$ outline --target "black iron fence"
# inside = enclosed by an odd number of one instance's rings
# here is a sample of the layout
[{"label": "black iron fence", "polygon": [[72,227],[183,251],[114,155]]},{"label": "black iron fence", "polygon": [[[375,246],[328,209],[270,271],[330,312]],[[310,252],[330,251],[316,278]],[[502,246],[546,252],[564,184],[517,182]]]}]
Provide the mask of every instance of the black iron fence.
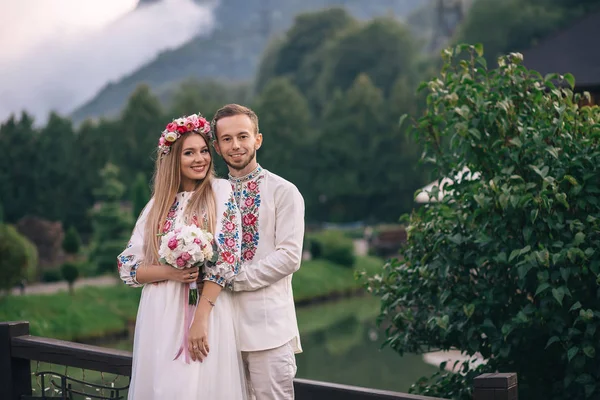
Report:
[{"label": "black iron fence", "polygon": [[[18,322],[0,322],[0,398],[8,400],[53,399],[125,399],[129,379],[124,382],[119,378],[131,376],[132,354],[129,352],[47,338],[33,336],[29,335],[29,322]],[[295,379],[296,399],[303,400],[437,400],[429,397],[301,379]],[[516,374],[485,374],[475,379],[474,392],[474,400],[518,400]],[[85,371],[93,371],[101,377],[96,383],[85,378]],[[82,379],[76,378],[68,373],[68,368],[83,370]],[[57,371],[45,366],[62,365],[65,370]],[[110,374],[115,377],[106,378],[104,374]]]}]

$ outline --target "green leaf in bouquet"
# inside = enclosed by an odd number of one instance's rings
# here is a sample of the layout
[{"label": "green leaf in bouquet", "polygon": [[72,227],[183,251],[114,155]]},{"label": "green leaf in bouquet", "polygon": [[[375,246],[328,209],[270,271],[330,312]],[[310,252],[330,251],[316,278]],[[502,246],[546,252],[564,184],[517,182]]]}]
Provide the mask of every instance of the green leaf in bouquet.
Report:
[{"label": "green leaf in bouquet", "polygon": [[214,240],[212,244],[213,248],[213,255],[211,259],[209,260],[211,263],[215,263],[218,260],[219,250],[218,246]]}]

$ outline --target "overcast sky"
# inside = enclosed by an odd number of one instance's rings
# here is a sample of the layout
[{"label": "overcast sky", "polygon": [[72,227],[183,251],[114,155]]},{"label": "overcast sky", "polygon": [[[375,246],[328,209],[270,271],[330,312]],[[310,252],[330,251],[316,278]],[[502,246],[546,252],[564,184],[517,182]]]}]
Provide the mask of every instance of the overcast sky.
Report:
[{"label": "overcast sky", "polygon": [[24,109],[36,116],[39,122],[45,120],[48,112],[53,109],[64,115],[91,98],[109,81],[115,81],[146,63],[162,50],[179,46],[198,34],[211,32],[213,25],[211,8],[197,5],[191,0],[165,0],[131,12],[136,6],[138,0],[0,0],[0,121],[4,121],[10,113],[18,113]]}]

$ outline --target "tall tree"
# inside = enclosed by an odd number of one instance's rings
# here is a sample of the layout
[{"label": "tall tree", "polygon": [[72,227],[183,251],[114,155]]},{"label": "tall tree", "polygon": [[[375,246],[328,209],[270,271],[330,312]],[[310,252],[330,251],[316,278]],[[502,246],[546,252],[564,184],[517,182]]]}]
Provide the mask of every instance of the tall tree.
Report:
[{"label": "tall tree", "polygon": [[82,123],[77,133],[75,141],[76,151],[74,155],[74,164],[80,166],[77,170],[76,183],[72,188],[69,210],[67,212],[67,221],[82,234],[90,234],[92,229],[90,216],[88,211],[93,205],[95,200],[93,192],[100,178],[100,171],[104,166],[114,155],[119,146],[120,137],[117,122],[104,120],[96,121],[87,120]]},{"label": "tall tree", "polygon": [[67,219],[68,212],[74,187],[80,182],[77,178],[78,169],[74,166],[75,140],[75,135],[71,121],[52,112],[45,127],[41,130],[36,148],[39,153],[39,158],[35,166],[35,205],[33,210],[36,215],[55,221],[64,221],[68,223],[72,222]]},{"label": "tall tree", "polygon": [[263,135],[263,144],[259,153],[259,160],[262,165],[296,184],[304,196],[308,203],[313,196],[311,178],[307,172],[310,168],[312,163],[311,150],[317,136],[316,127],[311,124],[311,117],[306,100],[288,78],[277,78],[270,81],[254,104],[254,109],[260,117],[260,130]]},{"label": "tall tree", "polygon": [[382,161],[377,151],[385,135],[385,113],[383,92],[377,88],[366,74],[360,74],[346,94],[338,91],[324,113],[322,134],[317,148],[319,164],[316,168],[318,179],[314,184],[323,202],[322,210],[328,213],[321,218],[334,221],[349,221],[360,220],[372,216],[372,201],[380,192],[382,183],[380,177],[373,173],[373,168]]},{"label": "tall tree", "polygon": [[98,272],[102,273],[112,270],[116,264],[116,257],[122,250],[125,247],[132,224],[132,219],[130,213],[125,212],[121,207],[121,200],[126,187],[118,180],[119,171],[117,167],[111,164],[107,164],[100,173],[101,179],[101,185],[95,192],[97,202],[97,206],[92,210],[93,232],[91,247],[90,259],[97,267]]},{"label": "tall tree", "polygon": [[373,84],[381,90],[385,96],[389,95],[394,81],[400,76],[406,76],[410,79],[416,79],[416,61],[417,49],[413,39],[407,27],[399,22],[390,18],[378,18],[360,26],[347,30],[336,39],[329,44],[328,49],[324,53],[325,59],[318,85],[321,104],[325,104],[337,88],[343,91],[348,90],[360,74],[368,75]]},{"label": "tall tree", "polygon": [[121,169],[122,179],[129,188],[138,172],[142,172],[147,176],[151,175],[153,168],[153,161],[159,136],[166,122],[160,102],[152,93],[147,85],[139,85],[130,98],[120,117],[120,126],[118,144],[114,149],[118,156],[118,164]]},{"label": "tall tree", "polygon": [[32,209],[36,201],[35,187],[37,174],[39,169],[37,164],[41,155],[37,146],[38,134],[33,125],[34,119],[24,112],[19,119],[12,116],[0,126],[0,147],[6,150],[0,160],[0,201],[4,208],[4,217],[7,222],[14,223]]},{"label": "tall tree", "polygon": [[289,77],[299,88],[303,94],[308,87],[299,86],[300,83],[296,76],[305,61],[328,41],[345,29],[356,24],[356,20],[343,8],[334,7],[319,11],[300,14],[295,17],[294,23],[282,40],[273,42],[267,49],[260,66],[257,78],[257,87],[260,92],[270,79],[276,77]]}]

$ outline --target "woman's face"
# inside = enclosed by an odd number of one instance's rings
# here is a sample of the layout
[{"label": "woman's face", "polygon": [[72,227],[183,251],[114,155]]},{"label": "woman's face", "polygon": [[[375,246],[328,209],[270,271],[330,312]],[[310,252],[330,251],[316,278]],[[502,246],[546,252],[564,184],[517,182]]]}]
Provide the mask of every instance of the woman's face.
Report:
[{"label": "woman's face", "polygon": [[207,144],[201,135],[197,134],[190,134],[184,139],[181,154],[181,189],[185,191],[193,191],[197,185],[198,181],[204,179],[208,173],[211,161],[211,155]]}]

